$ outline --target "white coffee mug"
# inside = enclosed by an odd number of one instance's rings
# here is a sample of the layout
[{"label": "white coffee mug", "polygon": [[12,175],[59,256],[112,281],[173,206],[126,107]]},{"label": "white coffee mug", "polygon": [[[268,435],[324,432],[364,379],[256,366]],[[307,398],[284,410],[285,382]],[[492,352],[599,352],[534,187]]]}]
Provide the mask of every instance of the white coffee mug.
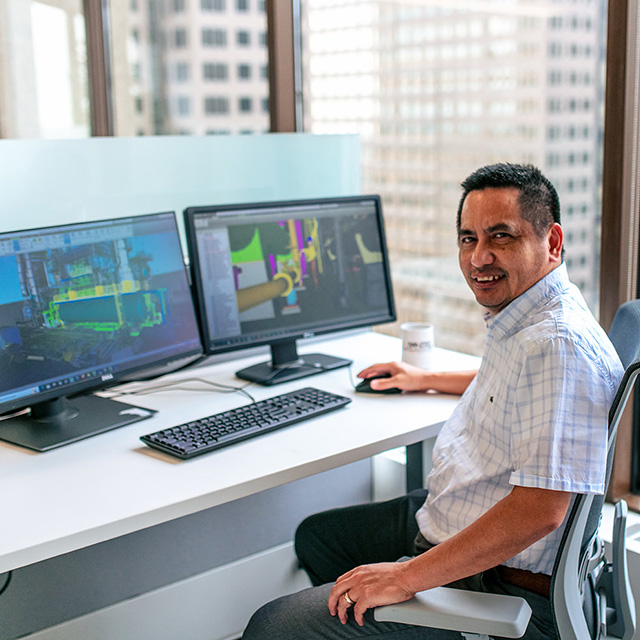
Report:
[{"label": "white coffee mug", "polygon": [[432,356],[434,345],[434,328],[432,324],[420,322],[409,322],[401,324],[402,350],[402,361],[419,367],[425,369],[429,369],[432,364]]}]

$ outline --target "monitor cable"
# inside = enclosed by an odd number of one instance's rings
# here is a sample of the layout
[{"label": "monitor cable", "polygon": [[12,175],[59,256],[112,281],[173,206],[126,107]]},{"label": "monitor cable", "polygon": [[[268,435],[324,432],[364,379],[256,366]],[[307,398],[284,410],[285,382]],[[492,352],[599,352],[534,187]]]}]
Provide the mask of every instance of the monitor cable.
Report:
[{"label": "monitor cable", "polygon": [[[137,389],[116,391],[112,397],[116,397],[126,395],[145,395],[163,391],[179,390],[205,392],[232,393],[238,392],[248,397],[252,402],[256,401],[250,393],[246,391],[246,387],[250,386],[252,383],[241,386],[228,385],[207,380],[203,378],[195,377],[152,385]],[[210,388],[201,388],[190,386],[180,386],[190,382],[198,382],[203,384]]]}]

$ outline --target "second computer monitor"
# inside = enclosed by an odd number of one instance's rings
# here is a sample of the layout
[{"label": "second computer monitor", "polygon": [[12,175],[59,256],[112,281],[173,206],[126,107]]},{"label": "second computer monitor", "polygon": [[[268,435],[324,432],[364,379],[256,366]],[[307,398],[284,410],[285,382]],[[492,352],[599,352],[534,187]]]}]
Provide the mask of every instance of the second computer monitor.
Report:
[{"label": "second computer monitor", "polygon": [[191,207],[184,212],[193,281],[205,351],[212,354],[266,344],[271,346],[271,360],[237,372],[240,378],[270,385],[310,375],[349,364],[346,359],[325,354],[298,355],[295,340],[321,334],[394,321],[395,312],[380,197],[365,196],[221,206]]}]

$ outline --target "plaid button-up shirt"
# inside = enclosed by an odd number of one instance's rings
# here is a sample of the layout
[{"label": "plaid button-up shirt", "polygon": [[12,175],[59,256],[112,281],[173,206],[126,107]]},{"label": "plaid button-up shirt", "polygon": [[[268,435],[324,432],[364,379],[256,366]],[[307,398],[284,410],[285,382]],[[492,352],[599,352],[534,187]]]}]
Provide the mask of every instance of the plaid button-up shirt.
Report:
[{"label": "plaid button-up shirt", "polygon": [[[421,532],[432,543],[441,543],[469,525],[510,493],[513,485],[579,493],[600,493],[604,491],[608,412],[624,370],[613,346],[589,310],[578,289],[570,283],[564,263],[487,321],[487,343],[479,372],[438,437],[433,456],[433,466],[427,481],[430,496],[416,516]],[[550,574],[564,525],[505,563],[513,567]]]}]

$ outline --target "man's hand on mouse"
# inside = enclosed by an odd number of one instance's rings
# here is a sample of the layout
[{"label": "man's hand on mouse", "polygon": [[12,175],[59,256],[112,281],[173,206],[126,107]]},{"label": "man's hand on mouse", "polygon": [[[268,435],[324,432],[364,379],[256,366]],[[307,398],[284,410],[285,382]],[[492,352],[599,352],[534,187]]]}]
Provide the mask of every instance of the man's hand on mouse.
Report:
[{"label": "man's hand on mouse", "polygon": [[384,390],[393,388],[397,388],[408,391],[421,391],[429,388],[426,384],[425,376],[428,372],[403,362],[391,362],[376,364],[368,367],[358,373],[358,377],[366,379],[378,376],[390,376],[383,378],[379,378],[371,381],[371,388],[377,390]]},{"label": "man's hand on mouse", "polygon": [[428,371],[403,362],[388,362],[369,366],[358,373],[358,378],[369,378],[382,375],[388,375],[389,377],[376,379],[371,381],[371,388],[377,390],[395,388],[405,391],[435,391],[450,394],[461,394],[467,389],[478,371],[473,370],[467,371]]}]

